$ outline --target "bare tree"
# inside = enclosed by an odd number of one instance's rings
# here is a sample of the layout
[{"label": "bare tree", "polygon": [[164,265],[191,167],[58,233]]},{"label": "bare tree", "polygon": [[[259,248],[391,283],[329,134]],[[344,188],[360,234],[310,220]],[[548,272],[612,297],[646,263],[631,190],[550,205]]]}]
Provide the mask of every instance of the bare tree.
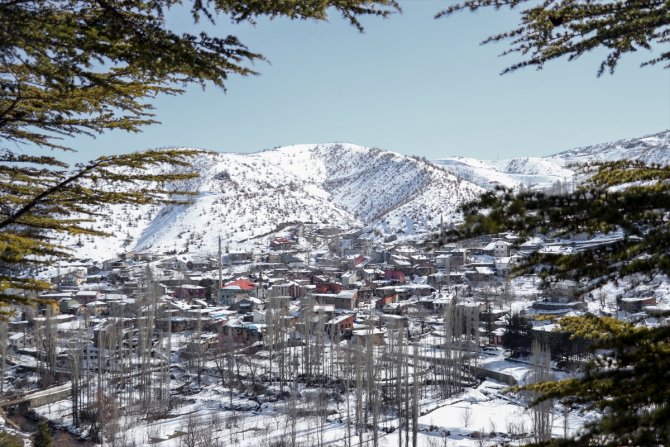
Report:
[{"label": "bare tree", "polygon": [[183,428],[183,434],[180,439],[180,447],[198,447],[200,439],[199,432],[202,428],[198,426],[198,421],[196,416],[192,412],[187,418],[185,426]]},{"label": "bare tree", "polygon": [[412,446],[417,447],[418,428],[419,406],[419,393],[420,373],[419,362],[418,345],[415,341],[413,344],[413,370],[412,403],[412,407],[411,411],[412,417]]},{"label": "bare tree", "polygon": [[[550,400],[545,400],[534,404],[531,408],[532,413],[533,433],[534,442],[539,443],[545,443],[551,439],[551,432],[553,415],[552,410],[553,402]],[[551,370],[551,356],[548,347],[537,340],[533,342],[532,351],[532,361],[533,369],[531,383],[537,383],[554,379]],[[530,398],[534,399],[538,396],[531,393]]]},{"label": "bare tree", "polygon": [[7,350],[7,340],[8,338],[7,325],[4,321],[0,321],[0,393],[4,392],[5,370],[6,366]]},{"label": "bare tree", "polygon": [[468,428],[470,424],[472,417],[472,410],[470,407],[466,407],[462,410],[461,415],[461,420],[464,426],[464,427]]},{"label": "bare tree", "polygon": [[85,387],[87,382],[82,377],[82,367],[88,367],[88,360],[84,362],[85,352],[89,344],[91,334],[85,329],[78,329],[70,332],[65,338],[61,338],[62,347],[67,354],[68,364],[70,375],[73,425],[79,427],[81,422],[82,400],[83,395],[82,388]]}]

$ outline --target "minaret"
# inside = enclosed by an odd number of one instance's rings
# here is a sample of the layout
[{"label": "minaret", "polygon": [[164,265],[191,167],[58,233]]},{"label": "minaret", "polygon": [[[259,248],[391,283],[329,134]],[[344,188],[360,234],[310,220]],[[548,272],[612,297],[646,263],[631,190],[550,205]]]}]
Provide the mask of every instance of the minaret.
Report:
[{"label": "minaret", "polygon": [[219,234],[218,239],[218,269],[219,283],[217,299],[217,304],[220,299],[221,295],[221,290],[223,286],[222,283],[222,254],[221,237]]}]

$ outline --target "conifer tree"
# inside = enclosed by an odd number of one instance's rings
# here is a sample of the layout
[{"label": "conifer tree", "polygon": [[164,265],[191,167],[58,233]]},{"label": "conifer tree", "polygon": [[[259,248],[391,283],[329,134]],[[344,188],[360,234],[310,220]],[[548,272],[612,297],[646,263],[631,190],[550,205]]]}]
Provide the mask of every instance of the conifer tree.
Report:
[{"label": "conifer tree", "polygon": [[655,328],[639,327],[611,318],[600,318],[589,315],[585,317],[565,317],[560,322],[563,330],[571,332],[593,342],[592,349],[597,350],[598,355],[593,355],[584,375],[559,381],[550,381],[528,386],[523,389],[541,393],[536,403],[541,404],[552,399],[560,399],[565,406],[599,411],[602,417],[586,422],[585,427],[572,439],[545,440],[537,445],[574,446],[619,446],[623,445],[650,446],[670,445],[670,389],[667,385],[670,378],[670,327],[664,326]]},{"label": "conifer tree", "polygon": [[[567,237],[580,233],[613,235],[611,242],[566,254],[535,252],[514,270],[516,274],[528,273],[539,274],[545,285],[564,279],[575,280],[587,291],[609,282],[624,282],[636,278],[669,278],[670,266],[670,167],[624,160],[586,166],[581,169],[587,180],[572,192],[554,195],[541,192],[497,190],[484,194],[478,201],[464,206],[464,223],[447,236],[458,239],[483,234],[513,231],[520,235],[520,241],[539,234],[555,237]],[[539,392],[538,404],[550,399],[562,400],[565,405],[578,404],[601,412],[601,418],[586,424],[583,431],[573,439],[545,440],[538,445],[666,445],[670,440],[670,396],[665,388],[670,378],[670,331],[667,326],[640,328],[612,319],[589,316],[561,319],[561,330],[590,343],[591,360],[580,377],[528,386],[523,389]]]},{"label": "conifer tree", "polygon": [[[181,2],[170,0],[26,0],[0,3],[0,199],[0,304],[32,301],[34,293],[49,285],[31,278],[30,269],[68,255],[52,238],[59,234],[101,236],[103,232],[91,229],[89,222],[96,219],[101,205],[110,204],[182,203],[188,200],[185,188],[173,184],[196,176],[189,169],[189,159],[195,152],[166,150],[103,157],[71,167],[48,151],[69,150],[66,139],[84,135],[93,136],[113,130],[139,132],[143,126],[155,123],[151,103],[158,94],[179,95],[189,83],[224,88],[230,75],[249,76],[257,73],[250,67],[254,62],[264,60],[264,56],[249,49],[233,35],[212,35],[204,32],[201,22],[216,24],[223,21],[255,23],[260,17],[327,20],[329,13],[338,12],[355,27],[362,30],[359,18],[368,15],[385,17],[400,9],[394,0],[299,0],[287,2],[222,0]],[[194,33],[182,33],[171,27],[165,15],[175,8],[190,15],[194,24]],[[147,168],[152,166],[175,167],[153,175]]]},{"label": "conifer tree", "polygon": [[[517,192],[501,189],[486,193],[478,200],[463,207],[464,224],[440,239],[444,241],[507,231],[519,233],[521,242],[532,236],[568,237],[580,233],[613,235],[613,241],[568,254],[535,253],[514,270],[514,274],[539,274],[545,284],[564,279],[576,280],[587,292],[605,283],[626,281],[632,278],[667,278],[670,273],[670,167],[638,161],[623,160],[582,166],[579,175],[586,180],[575,190],[550,193],[522,190]],[[538,445],[597,446],[642,445],[668,445],[670,441],[670,398],[667,387],[670,377],[670,331],[667,326],[641,328],[612,319],[588,316],[560,319],[561,330],[590,343],[591,352],[596,353],[580,377],[531,385],[523,389],[539,393],[537,404],[558,398],[568,407],[573,404],[600,411],[602,417],[588,422],[576,438],[541,440]],[[668,64],[670,53],[662,47],[670,41],[670,6],[666,0],[605,0],[599,1],[549,0],[542,2],[523,0],[466,0],[444,9],[437,17],[448,16],[460,11],[507,7],[521,9],[521,22],[515,29],[489,37],[485,42],[509,42],[510,46],[503,54],[520,54],[524,59],[508,67],[504,73],[531,66],[541,69],[546,62],[565,57],[571,60],[598,48],[609,51],[598,69],[598,76],[607,71],[613,73],[622,55],[642,49],[660,50],[642,65]]]},{"label": "conifer tree", "polygon": [[34,447],[53,447],[53,440],[52,436],[51,431],[45,420],[39,421],[37,433],[36,431],[32,439]]},{"label": "conifer tree", "polygon": [[[477,234],[515,231],[523,238],[541,234],[562,238],[581,233],[593,235],[607,233],[614,236],[610,242],[567,254],[535,253],[526,259],[514,273],[538,273],[546,285],[554,281],[569,279],[577,281],[587,291],[609,282],[621,282],[636,278],[668,278],[670,269],[670,167],[625,160],[587,166],[582,169],[588,179],[573,192],[557,195],[528,191],[517,193],[499,190],[484,194],[480,200],[464,207],[464,224],[450,234],[451,238],[470,237]],[[670,331],[667,326],[652,328],[639,328],[613,320],[588,317],[561,319],[561,330],[592,343],[589,349],[598,353],[586,367],[586,374],[576,378],[530,386],[525,389],[541,392],[538,403],[551,399],[558,399],[569,405],[576,403],[601,411],[602,417],[586,425],[583,432],[573,439],[543,441],[540,445],[667,445],[670,440],[670,396],[665,388],[670,378]]]},{"label": "conifer tree", "polygon": [[521,354],[526,355],[530,352],[532,343],[532,325],[528,319],[514,312],[510,317],[506,326],[506,330],[502,337],[502,344],[505,349],[510,349],[512,353],[512,356],[516,357]]},{"label": "conifer tree", "polygon": [[581,168],[583,174],[589,177],[571,193],[557,195],[536,191],[515,192],[501,189],[486,193],[477,201],[463,206],[464,223],[449,234],[448,238],[466,238],[481,234],[488,234],[512,231],[520,235],[521,241],[533,236],[567,237],[578,234],[609,234],[613,236],[611,243],[596,244],[588,249],[565,254],[536,252],[517,267],[515,273],[538,273],[545,283],[567,279],[579,282],[588,290],[610,281],[620,281],[635,275],[655,276],[659,274],[670,275],[670,222],[667,218],[670,207],[670,167],[636,161],[621,160],[614,162],[592,164]]},{"label": "conifer tree", "polygon": [[519,54],[524,58],[503,71],[505,73],[529,66],[541,69],[545,63],[563,57],[573,60],[595,49],[604,49],[608,52],[598,69],[598,77],[606,71],[613,73],[619,61],[624,54],[644,49],[651,50],[655,47],[661,48],[660,53],[652,53],[644,65],[666,64],[666,68],[670,66],[670,51],[666,50],[670,38],[670,7],[666,0],[547,0],[540,2],[528,0],[464,0],[448,7],[437,14],[437,18],[451,15],[464,10],[476,11],[487,8],[501,8],[520,9],[520,23],[514,29],[490,36],[483,43],[500,42],[509,42],[510,46],[502,55]]}]

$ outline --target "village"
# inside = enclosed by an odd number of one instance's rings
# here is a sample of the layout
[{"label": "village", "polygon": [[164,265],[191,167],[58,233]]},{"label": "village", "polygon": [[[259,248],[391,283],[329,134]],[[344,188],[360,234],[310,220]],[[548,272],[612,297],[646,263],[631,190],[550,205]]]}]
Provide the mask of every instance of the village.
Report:
[{"label": "village", "polygon": [[[519,244],[513,234],[487,236],[429,249],[410,240],[374,242],[357,231],[299,224],[286,227],[281,237],[269,237],[266,250],[259,253],[223,249],[215,255],[162,254],[127,252],[100,263],[82,261],[62,262],[47,273],[53,289],[39,296],[38,307],[18,306],[4,336],[1,389],[4,409],[38,413],[86,439],[135,445],[119,438],[120,423],[111,423],[138,413],[164,419],[210,385],[217,389],[227,411],[260,410],[265,402],[288,402],[313,389],[337,389],[352,396],[355,419],[347,406],[347,428],[362,440],[370,429],[367,413],[388,422],[374,424],[374,436],[382,429],[389,433],[397,427],[421,431],[418,420],[425,406],[487,381],[509,385],[524,384],[533,377],[534,340],[541,340],[545,350],[544,368],[562,376],[576,370],[587,354],[587,344],[554,330],[556,318],[590,312],[649,322],[661,310],[653,293],[585,294],[579,284],[564,281],[543,287],[537,276],[510,278],[511,269],[534,251],[568,252],[617,240],[617,235],[575,238],[563,242],[538,238]],[[402,400],[412,400],[412,393],[401,393],[421,383],[426,387],[416,399],[414,410],[403,408]],[[513,439],[514,429],[487,434],[491,440]],[[305,249],[304,237],[321,242],[322,250]],[[328,421],[330,396],[319,413]],[[531,430],[516,429],[516,437],[531,436]],[[182,444],[187,422],[175,434]],[[60,409],[54,413],[50,404],[60,402]],[[284,418],[297,417],[285,408]],[[172,439],[154,434],[155,441]],[[568,431],[567,415],[562,430]],[[228,441],[235,441],[230,428]]]}]

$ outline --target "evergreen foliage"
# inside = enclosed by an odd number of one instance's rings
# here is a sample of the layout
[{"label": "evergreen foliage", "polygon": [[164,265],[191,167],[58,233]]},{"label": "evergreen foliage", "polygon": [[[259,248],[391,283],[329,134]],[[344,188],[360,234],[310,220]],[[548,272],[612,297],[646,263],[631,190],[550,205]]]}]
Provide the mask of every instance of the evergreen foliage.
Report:
[{"label": "evergreen foliage", "polygon": [[[667,277],[670,273],[670,167],[625,160],[591,165],[581,168],[586,180],[575,191],[559,194],[527,191],[516,193],[506,190],[498,190],[484,194],[479,201],[464,206],[465,223],[450,233],[445,238],[465,238],[480,234],[514,231],[521,236],[520,241],[532,236],[541,235],[564,237],[585,233],[592,235],[609,233],[618,236],[602,244],[594,244],[567,254],[535,252],[514,270],[516,274],[535,273],[542,277],[545,285],[553,281],[572,279],[581,284],[585,292],[607,282],[624,281],[639,277]],[[560,381],[551,381],[521,388],[540,393],[537,403],[552,399],[562,400],[566,405],[579,405],[587,409],[599,410],[603,417],[587,424],[579,435],[572,439],[548,440],[537,445],[576,445],[609,446],[632,445],[668,445],[670,441],[670,396],[667,386],[670,376],[670,328],[663,326],[652,328],[638,327],[610,318],[588,316],[560,319],[560,331],[568,333],[582,346],[589,346],[592,357],[581,376]]]},{"label": "evergreen foliage", "polygon": [[[189,194],[173,183],[196,176],[188,168],[193,151],[156,151],[104,157],[72,168],[55,156],[43,154],[40,150],[69,150],[65,139],[82,135],[92,136],[116,129],[135,132],[154,122],[151,101],[159,94],[180,94],[188,84],[213,85],[222,89],[230,75],[254,75],[251,64],[265,59],[262,55],[250,50],[233,35],[215,36],[202,32],[194,34],[179,32],[169,26],[166,15],[174,7],[190,13],[196,28],[201,20],[215,24],[222,20],[254,23],[258,17],[327,20],[329,12],[338,12],[356,28],[362,29],[359,18],[366,15],[386,16],[400,9],[394,0],[297,0],[288,2],[223,0],[182,2],[173,0],[28,0],[0,2],[0,243],[0,304],[31,301],[47,284],[32,278],[28,269],[67,256],[66,250],[55,243],[53,237],[58,234],[102,235],[85,225],[96,218],[102,204],[184,203]],[[152,175],[146,168],[161,165],[177,166],[166,174]]]},{"label": "evergreen foliage", "polygon": [[32,439],[34,447],[53,447],[53,441],[51,431],[46,421],[43,420],[39,422],[37,433],[36,431]]},{"label": "evergreen foliage", "polygon": [[502,338],[503,348],[511,350],[512,357],[516,357],[520,355],[526,355],[530,353],[532,342],[532,325],[528,319],[517,313],[511,315],[506,326],[506,330]]},{"label": "evergreen foliage", "polygon": [[670,207],[670,166],[648,165],[641,161],[623,161],[587,165],[582,168],[582,174],[588,175],[587,179],[573,191],[557,195],[534,191],[515,192],[501,189],[486,193],[477,201],[464,206],[464,224],[447,234],[445,239],[460,239],[482,234],[492,234],[509,231],[519,234],[521,241],[533,236],[568,237],[584,233],[592,235],[609,233],[615,236],[608,243],[594,244],[586,249],[563,254],[536,252],[515,268],[516,273],[538,273],[545,283],[568,279],[581,282],[585,289],[592,289],[608,281],[617,281],[639,274],[651,277],[658,274],[670,274],[670,223],[667,218]]},{"label": "evergreen foliage", "polygon": [[637,327],[612,318],[600,318],[590,315],[585,317],[566,317],[561,320],[562,329],[593,342],[592,349],[599,354],[592,357],[583,376],[559,381],[551,381],[525,387],[524,389],[538,392],[542,395],[537,402],[558,398],[566,405],[598,410],[603,416],[599,419],[586,423],[584,430],[573,439],[551,440],[537,445],[578,446],[586,445],[601,446],[635,445],[640,446],[670,445],[670,389],[668,385],[670,378],[670,327],[665,326],[656,328]]},{"label": "evergreen foliage", "polygon": [[449,16],[463,10],[475,11],[486,8],[498,9],[504,7],[522,9],[520,24],[512,30],[490,36],[483,43],[509,41],[511,46],[502,55],[517,53],[523,56],[523,60],[508,67],[504,73],[531,66],[541,69],[546,62],[563,57],[573,60],[590,51],[601,48],[608,51],[598,70],[599,76],[606,71],[613,73],[621,57],[625,54],[644,49],[651,50],[653,46],[666,47],[641,65],[665,64],[666,69],[670,64],[670,52],[667,47],[670,37],[670,6],[666,0],[547,0],[539,2],[528,0],[465,0],[449,7],[440,12],[437,17]]},{"label": "evergreen foliage", "polygon": [[[516,274],[538,273],[546,283],[566,279],[576,280],[586,291],[607,282],[625,280],[639,276],[670,275],[670,221],[670,167],[646,164],[638,161],[619,161],[591,165],[581,168],[586,180],[573,191],[556,194],[528,191],[516,193],[501,189],[484,194],[479,201],[464,206],[464,224],[446,235],[447,239],[469,238],[477,235],[513,231],[521,236],[521,241],[532,236],[568,237],[582,233],[617,235],[612,240],[566,254],[535,252],[514,270]],[[590,315],[580,318],[565,318],[560,320],[561,330],[590,345],[592,355],[584,374],[574,378],[531,385],[521,389],[540,393],[537,404],[553,399],[562,400],[565,405],[576,405],[600,411],[603,417],[587,424],[574,439],[546,440],[536,445],[582,445],[607,446],[630,445],[667,445],[670,441],[670,395],[667,388],[670,371],[670,331],[669,327],[641,328],[610,318],[602,319]],[[502,343],[513,349],[518,330],[509,331]]]},{"label": "evergreen foliage", "polygon": [[5,447],[24,447],[24,442],[20,437],[4,432],[0,432],[0,446]]}]

